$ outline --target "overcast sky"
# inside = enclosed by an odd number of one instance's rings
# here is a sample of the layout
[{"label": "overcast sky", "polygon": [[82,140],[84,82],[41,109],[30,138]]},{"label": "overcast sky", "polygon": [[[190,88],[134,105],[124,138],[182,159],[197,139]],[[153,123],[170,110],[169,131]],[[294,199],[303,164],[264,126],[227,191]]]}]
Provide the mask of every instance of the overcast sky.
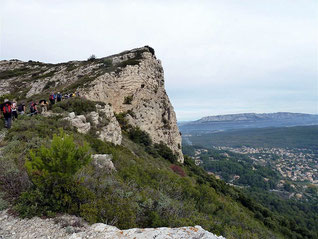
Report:
[{"label": "overcast sky", "polygon": [[34,60],[55,63],[73,60],[85,60],[92,54],[102,57],[133,48],[149,45],[155,49],[157,57],[161,59],[165,72],[166,89],[177,114],[178,120],[190,120],[209,115],[250,112],[301,112],[318,114],[318,0],[312,0],[183,0],[131,0],[123,1],[89,0],[85,1],[75,0],[0,0],[0,60],[7,59]]}]

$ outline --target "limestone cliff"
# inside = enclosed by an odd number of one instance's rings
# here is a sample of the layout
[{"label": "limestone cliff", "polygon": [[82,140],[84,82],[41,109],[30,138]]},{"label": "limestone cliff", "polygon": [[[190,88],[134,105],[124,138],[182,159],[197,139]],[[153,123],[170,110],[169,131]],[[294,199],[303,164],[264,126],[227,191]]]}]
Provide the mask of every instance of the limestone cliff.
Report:
[{"label": "limestone cliff", "polygon": [[110,106],[114,113],[127,113],[126,117],[130,124],[136,126],[149,133],[154,143],[160,143],[161,141],[169,146],[178,156],[178,161],[183,162],[183,158],[181,150],[181,136],[176,121],[176,115],[167,95],[164,86],[164,72],[160,60],[156,59],[153,48],[147,47],[142,47],[104,58],[96,59],[91,59],[87,61],[74,61],[66,63],[54,64],[46,64],[32,61],[26,62],[15,60],[0,62],[0,96],[6,94],[14,95],[16,99],[34,98],[39,99],[44,97],[48,97],[49,92],[54,91],[59,91],[63,93],[67,93],[77,91],[84,97],[91,100],[103,102]]}]

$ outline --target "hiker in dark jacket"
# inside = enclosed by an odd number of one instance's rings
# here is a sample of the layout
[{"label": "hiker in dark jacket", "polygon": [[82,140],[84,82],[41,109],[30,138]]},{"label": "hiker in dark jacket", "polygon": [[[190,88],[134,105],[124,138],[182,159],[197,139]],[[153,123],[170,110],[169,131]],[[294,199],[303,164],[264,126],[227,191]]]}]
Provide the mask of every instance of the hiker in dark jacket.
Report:
[{"label": "hiker in dark jacket", "polygon": [[59,91],[58,94],[56,96],[57,102],[60,102],[62,99],[62,93],[61,95]]},{"label": "hiker in dark jacket", "polygon": [[18,113],[22,115],[25,114],[26,108],[25,109],[25,104],[26,103],[22,102],[18,105]]},{"label": "hiker in dark jacket", "polygon": [[31,101],[30,106],[30,114],[31,116],[38,113],[36,103],[33,101]]},{"label": "hiker in dark jacket", "polygon": [[7,99],[6,98],[4,102],[1,106],[1,110],[4,116],[5,120],[5,127],[9,129],[11,128],[12,119],[12,115],[11,102]]},{"label": "hiker in dark jacket", "polygon": [[53,91],[52,93],[49,97],[49,98],[51,105],[54,105],[55,104],[56,96]]}]

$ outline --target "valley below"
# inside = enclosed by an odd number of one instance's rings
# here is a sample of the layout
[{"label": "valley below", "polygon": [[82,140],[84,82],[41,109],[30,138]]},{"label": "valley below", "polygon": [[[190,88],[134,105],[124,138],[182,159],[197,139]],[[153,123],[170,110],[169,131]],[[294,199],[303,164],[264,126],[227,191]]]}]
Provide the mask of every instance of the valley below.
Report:
[{"label": "valley below", "polygon": [[224,181],[229,185],[239,188],[263,205],[271,209],[271,211],[292,219],[297,223],[301,224],[309,230],[317,230],[316,222],[318,218],[318,210],[317,206],[318,200],[318,126],[307,126],[258,128],[229,130],[221,132],[209,133],[204,133],[197,131],[191,133],[187,132],[183,134],[183,151],[193,159],[195,164],[203,168],[210,174]]}]

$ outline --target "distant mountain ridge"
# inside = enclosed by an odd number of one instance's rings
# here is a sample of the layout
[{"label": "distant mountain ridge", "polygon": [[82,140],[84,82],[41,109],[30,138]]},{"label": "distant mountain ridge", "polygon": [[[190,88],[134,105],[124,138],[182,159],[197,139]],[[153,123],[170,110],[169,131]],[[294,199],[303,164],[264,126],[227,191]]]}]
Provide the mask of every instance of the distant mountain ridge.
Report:
[{"label": "distant mountain ridge", "polygon": [[236,121],[257,120],[271,120],[284,119],[305,118],[311,118],[318,119],[318,115],[300,113],[280,112],[276,112],[278,113],[259,113],[261,114],[253,113],[232,114],[223,115],[209,116],[207,116],[193,122],[200,122],[198,123],[213,121]]},{"label": "distant mountain ridge", "polygon": [[308,125],[318,125],[318,115],[310,114],[299,113],[281,112],[275,113],[260,113],[262,114],[253,113],[231,114],[225,115],[207,116],[195,121],[179,124],[180,131],[183,133],[207,133],[230,130],[241,129],[275,127],[305,126]]}]

